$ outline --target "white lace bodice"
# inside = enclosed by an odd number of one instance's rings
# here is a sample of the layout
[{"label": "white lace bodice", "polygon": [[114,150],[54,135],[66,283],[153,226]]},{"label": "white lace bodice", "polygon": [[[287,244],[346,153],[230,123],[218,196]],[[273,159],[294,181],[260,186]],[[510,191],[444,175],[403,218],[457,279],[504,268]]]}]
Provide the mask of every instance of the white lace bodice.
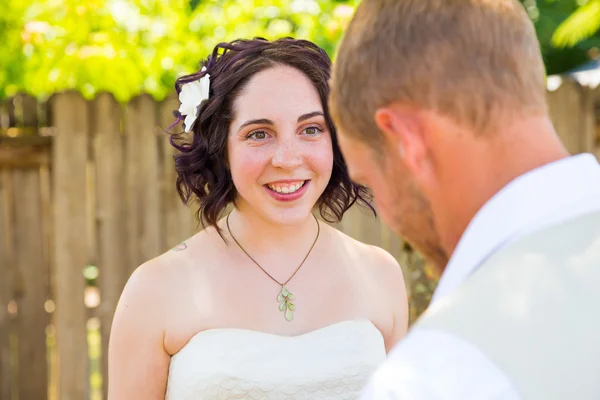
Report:
[{"label": "white lace bodice", "polygon": [[368,320],[351,320],[337,323],[299,336],[289,337],[241,329],[213,329],[199,332],[171,359],[166,400],[228,400],[232,399],[279,400],[357,399],[371,373],[384,361],[386,356],[383,338],[378,329]]}]

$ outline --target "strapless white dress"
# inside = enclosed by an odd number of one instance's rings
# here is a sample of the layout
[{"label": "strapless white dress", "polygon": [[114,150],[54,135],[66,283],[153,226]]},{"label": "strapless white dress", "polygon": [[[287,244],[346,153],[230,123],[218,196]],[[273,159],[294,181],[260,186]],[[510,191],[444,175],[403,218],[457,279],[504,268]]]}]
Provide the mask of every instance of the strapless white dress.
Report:
[{"label": "strapless white dress", "polygon": [[385,360],[386,354],[383,338],[379,330],[368,320],[354,320],[336,323],[298,336],[289,337],[241,329],[213,329],[199,332],[171,359],[166,400],[220,400],[243,399],[262,400],[357,399],[371,374]]}]

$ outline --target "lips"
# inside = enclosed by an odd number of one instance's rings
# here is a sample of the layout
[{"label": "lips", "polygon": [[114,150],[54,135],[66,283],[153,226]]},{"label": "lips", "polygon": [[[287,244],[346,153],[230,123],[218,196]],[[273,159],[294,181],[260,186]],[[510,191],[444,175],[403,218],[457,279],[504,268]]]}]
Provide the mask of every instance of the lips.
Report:
[{"label": "lips", "polygon": [[297,180],[299,181],[280,182],[276,182],[265,185],[271,190],[281,194],[289,194],[294,193],[301,189],[307,181],[305,180]]},{"label": "lips", "polygon": [[264,185],[266,192],[273,198],[278,201],[285,202],[292,202],[302,198],[304,194],[305,194],[310,183],[310,180],[290,180],[286,181],[280,181],[274,182]]}]

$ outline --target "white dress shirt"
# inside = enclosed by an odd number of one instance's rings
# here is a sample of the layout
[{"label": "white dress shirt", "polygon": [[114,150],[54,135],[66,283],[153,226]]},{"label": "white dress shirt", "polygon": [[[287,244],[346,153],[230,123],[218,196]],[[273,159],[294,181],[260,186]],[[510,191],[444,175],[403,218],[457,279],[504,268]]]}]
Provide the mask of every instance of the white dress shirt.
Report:
[{"label": "white dress shirt", "polygon": [[[555,223],[559,223],[585,213],[600,209],[600,165],[593,155],[582,154],[545,165],[516,178],[488,201],[476,214],[463,234],[440,280],[433,297],[432,303],[451,293],[488,257],[500,248],[523,235]],[[416,327],[392,350],[383,366],[375,373],[365,390],[361,400],[438,399],[451,400],[517,400],[521,398],[509,379],[482,353],[468,342],[443,331]]]}]

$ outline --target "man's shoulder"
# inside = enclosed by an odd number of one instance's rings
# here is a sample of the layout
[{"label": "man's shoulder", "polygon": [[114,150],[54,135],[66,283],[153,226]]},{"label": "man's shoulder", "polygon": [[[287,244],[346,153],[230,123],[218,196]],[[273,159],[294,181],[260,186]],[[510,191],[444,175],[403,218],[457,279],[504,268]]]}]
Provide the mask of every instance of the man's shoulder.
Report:
[{"label": "man's shoulder", "polygon": [[447,400],[484,398],[517,399],[511,382],[490,360],[473,345],[451,334],[438,330],[417,328],[411,330],[407,336],[391,351],[386,361],[374,374],[366,390],[363,399],[449,399]]},{"label": "man's shoulder", "polygon": [[557,221],[552,221],[539,228],[525,234],[519,237],[501,248],[490,257],[489,262],[493,262],[497,260],[504,261],[504,257],[521,257],[525,253],[529,253],[536,252],[540,254],[551,254],[555,257],[568,257],[574,252],[579,253],[592,244],[596,243],[600,236],[600,208],[581,213],[578,213],[567,218],[562,218]]},{"label": "man's shoulder", "polygon": [[[407,335],[388,355],[386,367],[392,370],[406,370],[406,374],[419,370],[426,370],[430,372],[447,371],[450,366],[456,367],[463,364],[461,360],[479,362],[489,362],[487,358],[474,346],[463,339],[448,332],[436,329],[414,327]],[[464,363],[470,366],[470,362]]]}]

